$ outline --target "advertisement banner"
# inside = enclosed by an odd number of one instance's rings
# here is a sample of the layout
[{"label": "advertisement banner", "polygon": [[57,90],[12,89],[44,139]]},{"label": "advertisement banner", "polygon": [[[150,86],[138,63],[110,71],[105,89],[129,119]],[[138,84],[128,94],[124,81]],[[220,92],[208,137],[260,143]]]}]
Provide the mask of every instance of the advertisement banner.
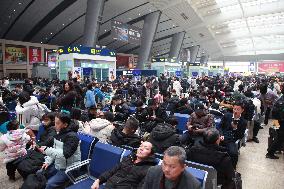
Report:
[{"label": "advertisement banner", "polygon": [[284,72],[284,61],[282,62],[262,62],[258,63],[258,72],[269,73],[280,72]]},{"label": "advertisement banner", "polygon": [[111,24],[111,28],[112,38],[116,40],[123,41],[123,42],[133,44],[140,45],[141,39],[141,35],[142,31],[140,28],[120,22],[120,21],[113,20]]},{"label": "advertisement banner", "polygon": [[0,44],[0,64],[3,64],[3,55],[2,48],[2,44]]},{"label": "advertisement banner", "polygon": [[59,48],[57,52],[59,55],[64,54],[69,54],[73,53],[82,54],[93,55],[106,56],[115,57],[116,55],[116,53],[112,50],[104,48],[93,48],[89,47],[73,46],[66,46],[68,47]]},{"label": "advertisement banner", "polygon": [[30,64],[41,62],[42,62],[41,49],[40,47],[30,47],[29,50],[29,60]]},{"label": "advertisement banner", "polygon": [[49,63],[48,64],[48,67],[53,68],[57,67],[56,66],[57,58],[57,50],[47,50],[46,48],[45,53],[45,62]]},{"label": "advertisement banner", "polygon": [[26,63],[27,61],[27,48],[22,46],[17,46],[7,45],[5,49],[5,61],[8,65],[9,64]]}]

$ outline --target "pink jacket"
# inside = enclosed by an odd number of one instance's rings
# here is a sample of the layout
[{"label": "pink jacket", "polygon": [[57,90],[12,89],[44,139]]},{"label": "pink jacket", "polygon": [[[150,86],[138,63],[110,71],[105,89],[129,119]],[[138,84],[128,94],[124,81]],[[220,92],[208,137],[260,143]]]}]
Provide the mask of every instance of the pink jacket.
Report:
[{"label": "pink jacket", "polygon": [[0,152],[4,152],[4,163],[7,163],[12,161],[26,154],[27,152],[25,148],[26,148],[26,144],[29,142],[30,138],[30,136],[26,134],[26,130],[24,129],[19,129],[15,130],[9,131],[8,132],[0,137]]}]

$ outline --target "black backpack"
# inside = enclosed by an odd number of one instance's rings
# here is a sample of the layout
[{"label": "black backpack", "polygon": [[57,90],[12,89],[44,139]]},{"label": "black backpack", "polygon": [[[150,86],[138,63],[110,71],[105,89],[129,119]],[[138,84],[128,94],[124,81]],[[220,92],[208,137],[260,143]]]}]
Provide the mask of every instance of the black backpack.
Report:
[{"label": "black backpack", "polygon": [[272,118],[277,120],[281,120],[280,121],[284,120],[284,98],[283,96],[277,100],[274,105],[272,111]]},{"label": "black backpack", "polygon": [[27,178],[22,185],[20,189],[44,189],[46,186],[47,181],[46,176],[46,171],[44,170],[40,172],[38,172],[35,174],[30,174]]}]

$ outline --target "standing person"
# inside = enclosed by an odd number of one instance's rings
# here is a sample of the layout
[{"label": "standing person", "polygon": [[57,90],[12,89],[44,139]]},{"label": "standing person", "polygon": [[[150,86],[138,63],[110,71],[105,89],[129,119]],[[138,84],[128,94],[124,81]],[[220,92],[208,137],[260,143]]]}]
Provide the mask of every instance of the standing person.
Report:
[{"label": "standing person", "polygon": [[278,99],[278,95],[276,95],[273,91],[269,90],[268,92],[268,86],[266,84],[262,84],[260,87],[260,94],[258,98],[260,99],[265,113],[265,117],[263,126],[268,124],[269,117],[270,115],[271,109],[273,105],[276,101]]},{"label": "standing person", "polygon": [[153,97],[153,91],[151,81],[150,79],[147,79],[146,82],[142,88],[142,91],[141,98],[143,101],[143,103],[147,103],[149,99]]},{"label": "standing person", "polygon": [[76,107],[77,102],[77,94],[74,89],[73,84],[71,81],[68,81],[68,82],[64,84],[64,90],[62,94],[61,94],[57,100],[58,105],[61,110],[65,110],[71,112],[71,109],[74,107]]},{"label": "standing person", "polygon": [[[281,146],[284,142],[284,120],[283,113],[280,113],[279,111],[278,120],[280,127],[278,130],[277,136],[275,140],[272,143],[267,150],[269,152],[266,154],[266,158],[273,159],[279,159],[279,157],[277,156],[275,156],[275,152],[280,149]],[[283,86],[281,91],[282,95],[278,101],[283,102],[284,100],[284,90]],[[277,101],[274,108],[281,109],[283,109],[279,107],[277,108],[280,104],[278,104]]]},{"label": "standing person", "polygon": [[180,147],[176,146],[170,146],[164,153],[162,165],[158,165],[150,168],[148,171],[143,187],[143,189],[173,189],[171,188],[178,189],[201,189],[200,182],[189,173],[185,170],[186,166],[185,163],[186,157],[186,153],[184,149]]},{"label": "standing person", "polygon": [[95,106],[96,106],[95,98],[93,90],[92,85],[90,82],[87,86],[87,91],[85,96],[86,104],[85,102],[85,107],[88,108]]},{"label": "standing person", "polygon": [[69,128],[71,121],[70,116],[64,113],[58,113],[55,118],[55,129],[58,134],[54,136],[54,143],[53,147],[41,146],[38,150],[47,156],[44,163],[42,167],[44,169],[48,168],[48,172],[50,176],[48,180],[46,185],[46,189],[51,189],[59,187],[67,181],[70,180],[65,173],[65,171],[68,167],[80,162],[81,160],[81,156],[79,140],[78,134]]},{"label": "standing person", "polygon": [[173,88],[176,92],[177,96],[180,97],[182,89],[183,89],[181,86],[181,84],[179,80],[179,78],[174,78],[173,87]]},{"label": "standing person", "polygon": [[160,94],[164,96],[167,94],[168,84],[168,82],[165,76],[164,75],[163,73],[159,79],[159,84]]}]

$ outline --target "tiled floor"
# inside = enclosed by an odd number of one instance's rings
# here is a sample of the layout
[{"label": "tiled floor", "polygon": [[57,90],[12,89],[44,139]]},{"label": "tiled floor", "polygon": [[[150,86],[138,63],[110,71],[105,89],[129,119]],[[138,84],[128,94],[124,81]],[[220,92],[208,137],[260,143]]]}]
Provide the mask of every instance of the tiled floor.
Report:
[{"label": "tiled floor", "polygon": [[258,137],[260,140],[260,144],[252,143],[246,143],[246,147],[241,148],[241,151],[237,168],[238,172],[242,173],[243,187],[245,189],[284,189],[284,155],[280,154],[276,155],[281,158],[277,160],[266,159],[265,156],[267,148],[268,138],[268,126],[263,129],[259,131]]},{"label": "tiled floor", "polygon": [[[268,130],[268,126],[262,130],[260,130],[259,134],[260,144],[252,143],[247,143],[246,147],[241,148],[241,152],[240,154],[239,161],[237,169],[242,175],[243,185],[243,189],[284,189],[284,154],[278,155],[281,158],[278,160],[273,160],[265,158],[267,146]],[[6,175],[6,170],[4,165],[0,162],[0,189],[19,189],[22,183],[22,180],[19,174],[16,175],[17,180],[14,182],[8,181],[8,177]]]}]

